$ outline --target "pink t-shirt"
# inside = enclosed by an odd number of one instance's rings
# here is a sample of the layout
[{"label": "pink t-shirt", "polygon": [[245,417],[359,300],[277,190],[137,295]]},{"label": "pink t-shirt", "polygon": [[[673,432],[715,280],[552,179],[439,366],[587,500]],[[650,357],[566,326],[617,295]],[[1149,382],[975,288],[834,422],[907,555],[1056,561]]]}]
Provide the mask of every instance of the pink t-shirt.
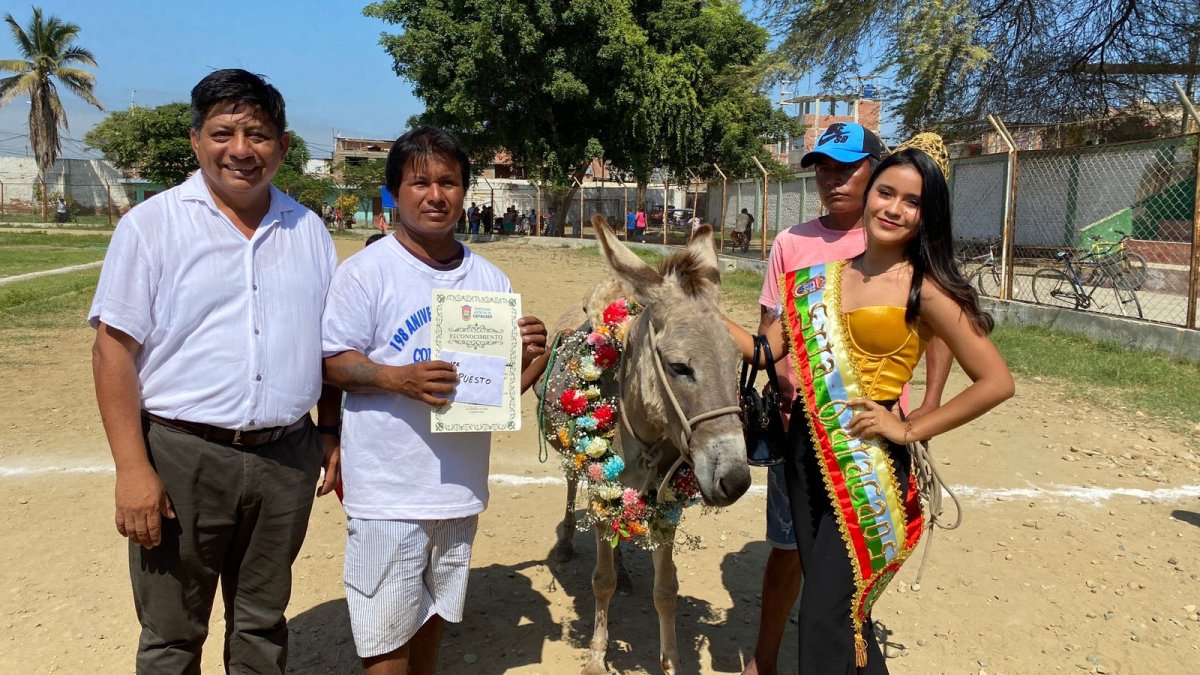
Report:
[{"label": "pink t-shirt", "polygon": [[793,226],[776,236],[771,248],[759,303],[773,312],[779,309],[779,280],[786,272],[818,264],[853,258],[866,250],[866,232],[860,228],[848,231],[836,230],[825,227],[818,218]]},{"label": "pink t-shirt", "polygon": [[[866,234],[862,227],[847,231],[831,229],[823,225],[818,218],[793,226],[776,236],[770,252],[762,290],[760,296],[760,304],[772,312],[778,312],[781,308],[779,297],[779,280],[787,272],[818,264],[854,258],[866,250]],[[792,387],[782,386],[786,390],[794,390],[796,383],[789,356],[777,362],[777,373],[787,378]],[[908,388],[906,384],[901,395],[901,408],[908,411]]]}]

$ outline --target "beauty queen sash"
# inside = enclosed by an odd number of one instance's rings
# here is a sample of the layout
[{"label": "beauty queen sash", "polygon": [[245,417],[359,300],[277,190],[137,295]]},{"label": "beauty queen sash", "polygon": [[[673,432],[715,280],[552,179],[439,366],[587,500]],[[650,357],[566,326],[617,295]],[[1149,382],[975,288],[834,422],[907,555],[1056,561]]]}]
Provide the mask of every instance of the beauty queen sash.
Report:
[{"label": "beauty queen sash", "polygon": [[840,298],[842,262],[818,265],[788,273],[781,279],[784,321],[818,464],[848,551],[856,587],[851,606],[857,667],[866,667],[867,657],[863,628],[874,603],[916,545],[921,534],[923,521],[915,482],[910,475],[909,484],[902,493],[883,441],[855,439],[845,430],[856,411],[845,405],[846,401],[864,397],[859,375],[848,349],[848,336],[842,315]]}]

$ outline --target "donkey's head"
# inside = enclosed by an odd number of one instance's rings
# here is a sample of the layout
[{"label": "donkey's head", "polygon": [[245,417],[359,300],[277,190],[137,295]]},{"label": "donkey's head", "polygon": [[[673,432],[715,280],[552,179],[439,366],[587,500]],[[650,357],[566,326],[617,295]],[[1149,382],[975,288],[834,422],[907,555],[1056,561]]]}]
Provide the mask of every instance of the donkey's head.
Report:
[{"label": "donkey's head", "polygon": [[737,408],[737,375],[741,357],[723,321],[718,304],[720,274],[711,229],[707,225],[696,232],[686,250],[666,260],[656,271],[616,239],[602,218],[593,218],[593,224],[611,270],[645,308],[629,334],[629,362],[625,377],[622,413],[643,443],[664,437],[693,466],[705,502],[719,507],[731,504],[747,491],[750,483],[744,440]]}]

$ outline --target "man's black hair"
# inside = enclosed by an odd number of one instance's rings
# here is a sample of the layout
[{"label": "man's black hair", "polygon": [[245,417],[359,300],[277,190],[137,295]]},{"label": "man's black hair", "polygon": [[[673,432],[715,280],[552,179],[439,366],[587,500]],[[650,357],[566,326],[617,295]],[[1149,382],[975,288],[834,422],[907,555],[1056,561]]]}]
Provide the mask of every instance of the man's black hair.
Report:
[{"label": "man's black hair", "polygon": [[440,128],[427,126],[411,130],[398,138],[394,143],[388,155],[385,171],[385,187],[393,196],[397,195],[408,161],[413,158],[424,160],[434,156],[459,163],[463,188],[468,188],[470,183],[470,160],[465,148],[455,135]]},{"label": "man's black hair", "polygon": [[287,130],[284,100],[279,91],[262,77],[242,69],[222,69],[211,73],[200,81],[191,91],[191,106],[192,128],[198,133],[214,107],[221,104],[234,104],[235,108],[246,107],[264,113],[274,125],[278,134],[282,134]]}]

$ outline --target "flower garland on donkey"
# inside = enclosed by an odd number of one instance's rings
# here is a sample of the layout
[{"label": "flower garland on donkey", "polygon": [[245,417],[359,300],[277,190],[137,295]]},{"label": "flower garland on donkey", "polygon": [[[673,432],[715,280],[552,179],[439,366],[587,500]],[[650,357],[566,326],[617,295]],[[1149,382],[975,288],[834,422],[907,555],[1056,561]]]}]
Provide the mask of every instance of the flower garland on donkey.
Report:
[{"label": "flower garland on donkey", "polygon": [[546,391],[561,391],[560,396],[545,401],[539,409],[539,426],[542,436],[557,443],[567,478],[578,480],[587,498],[586,516],[577,526],[582,531],[598,525],[611,534],[609,541],[614,548],[622,541],[632,541],[649,550],[672,543],[685,507],[701,502],[699,484],[692,470],[685,466],[679,468],[659,493],[653,489],[644,494],[619,482],[626,463],[614,446],[620,415],[618,400],[611,392],[618,387],[617,381],[629,322],[642,308],[636,303],[620,297],[603,309],[601,325],[560,336],[552,350],[552,359],[567,359],[566,368],[558,369],[560,381],[551,386],[549,381],[556,369],[548,366]]}]

